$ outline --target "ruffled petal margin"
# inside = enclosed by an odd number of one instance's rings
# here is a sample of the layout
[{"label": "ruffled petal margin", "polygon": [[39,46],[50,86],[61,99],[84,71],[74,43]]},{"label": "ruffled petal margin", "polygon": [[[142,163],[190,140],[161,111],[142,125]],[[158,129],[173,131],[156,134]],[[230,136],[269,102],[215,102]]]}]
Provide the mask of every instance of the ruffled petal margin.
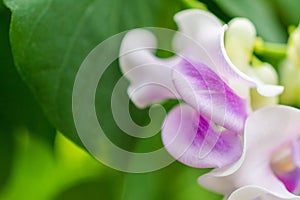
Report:
[{"label": "ruffled petal margin", "polygon": [[185,104],[181,104],[170,111],[165,120],[162,130],[162,138],[164,145],[171,155],[183,163],[190,166],[200,168],[218,168],[226,166],[236,161],[240,158],[242,151],[242,143],[238,134],[225,130],[219,130],[214,123],[208,120],[191,107]]}]

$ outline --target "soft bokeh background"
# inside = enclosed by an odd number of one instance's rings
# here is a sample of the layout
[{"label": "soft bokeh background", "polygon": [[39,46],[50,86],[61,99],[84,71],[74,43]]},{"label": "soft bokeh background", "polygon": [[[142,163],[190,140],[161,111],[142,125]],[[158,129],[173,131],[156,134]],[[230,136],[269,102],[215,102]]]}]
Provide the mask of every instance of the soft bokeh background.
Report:
[{"label": "soft bokeh background", "polygon": [[[109,168],[98,162],[85,151],[75,131],[71,111],[71,91],[76,71],[89,51],[99,43],[108,37],[121,31],[144,26],[156,26],[177,29],[171,17],[178,11],[192,7],[202,7],[201,2],[190,0],[93,0],[5,0],[6,7],[0,1],[0,145],[0,200],[18,200],[22,199],[41,200],[86,199],[133,200],[172,199],[176,200],[191,199],[221,199],[222,197],[205,190],[196,183],[197,177],[208,170],[193,169],[176,162],[159,171],[142,174],[131,174],[119,172]],[[298,25],[300,17],[300,0],[207,0],[202,2],[206,4],[207,8],[225,22],[236,16],[248,17],[256,26],[259,35],[266,41],[280,43],[286,42],[288,37],[288,27]],[[114,122],[110,109],[110,96],[115,83],[121,76],[117,61],[110,66],[100,81],[96,99],[99,121],[112,141],[122,148],[137,152],[154,150],[162,146],[159,134],[149,139],[133,139],[121,131]],[[139,124],[143,125],[149,122],[147,109],[139,110],[131,104],[130,109],[134,120]],[[267,54],[257,55],[265,61],[271,61],[277,68],[278,61],[270,60]],[[177,102],[168,102],[163,105],[168,110]]]}]

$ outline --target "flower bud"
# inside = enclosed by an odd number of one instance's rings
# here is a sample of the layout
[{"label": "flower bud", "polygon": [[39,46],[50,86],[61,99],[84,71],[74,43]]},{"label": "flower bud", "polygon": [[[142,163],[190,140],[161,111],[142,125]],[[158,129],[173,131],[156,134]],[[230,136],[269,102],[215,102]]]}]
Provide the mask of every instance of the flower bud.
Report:
[{"label": "flower bud", "polygon": [[[273,67],[269,64],[267,63],[263,63],[262,65],[251,68],[254,78],[255,77],[259,80],[267,84],[274,84],[274,85],[278,84],[278,77],[277,73]],[[254,110],[258,109],[262,107],[274,105],[278,104],[278,96],[272,97],[266,97],[262,96],[255,90],[251,90],[251,105]]]},{"label": "flower bud", "polygon": [[288,58],[294,65],[300,68],[300,25],[295,29],[290,36],[288,44],[288,48],[287,52]]},{"label": "flower bud", "polygon": [[281,103],[290,105],[299,106],[300,106],[300,67],[298,67],[290,60],[285,60],[281,65],[280,70],[281,84],[286,88],[281,96]]},{"label": "flower bud", "polygon": [[281,103],[282,103],[295,106],[300,106],[300,25],[291,34],[288,42],[287,57],[281,64],[280,67],[280,71],[281,83],[285,88],[285,89],[281,97]]},{"label": "flower bud", "polygon": [[229,22],[225,37],[225,45],[226,51],[230,59],[236,67],[238,67],[241,71],[246,72],[253,52],[253,49],[256,37],[256,31],[254,25],[248,19],[244,18],[235,18]]}]

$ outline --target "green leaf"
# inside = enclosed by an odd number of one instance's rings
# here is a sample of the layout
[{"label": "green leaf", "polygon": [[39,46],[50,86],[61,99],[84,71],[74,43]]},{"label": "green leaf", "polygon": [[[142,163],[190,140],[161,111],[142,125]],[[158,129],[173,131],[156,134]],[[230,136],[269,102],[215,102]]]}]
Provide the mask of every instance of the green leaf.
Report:
[{"label": "green leaf", "polygon": [[[11,132],[18,127],[26,127],[33,133],[44,136],[48,138],[53,138],[55,132],[53,128],[46,119],[40,107],[35,100],[32,94],[26,85],[21,79],[14,65],[9,42],[9,31],[10,13],[8,9],[3,7],[3,10],[0,10],[0,27],[1,25],[0,34],[0,58],[1,62],[0,75],[0,92],[1,90],[0,99],[0,128],[4,133]],[[0,2],[1,7],[2,6],[2,2]]]},{"label": "green leaf", "polygon": [[13,163],[14,147],[13,139],[12,134],[8,134],[4,133],[0,130],[0,163],[1,161],[0,170],[0,192],[7,182],[10,176],[11,172],[11,168]]},{"label": "green leaf", "polygon": [[[110,181],[120,188],[122,182],[122,178],[121,174],[115,174],[115,171],[105,168],[101,165],[88,154],[60,134],[58,134],[55,140],[54,153],[53,152],[53,148],[49,142],[40,139],[34,135],[20,129],[16,132],[14,141],[16,146],[15,157],[14,155],[13,163],[14,163],[9,181],[5,188],[0,194],[0,200],[16,200],[20,199],[43,200],[61,199],[62,196],[67,195],[67,191],[76,188],[80,191],[82,191],[81,186],[87,184],[94,187],[95,182],[98,187],[107,188],[104,190],[100,190],[104,195],[111,196],[116,196],[114,192],[117,190],[112,191],[111,184],[106,185],[101,181],[96,181],[101,179],[108,180],[108,176],[112,178]],[[86,199],[85,193],[81,192],[76,193],[78,199]],[[99,195],[99,188],[98,191],[94,189],[90,190],[90,195]]]},{"label": "green leaf", "polygon": [[[71,97],[74,80],[78,68],[87,54],[98,44],[106,38],[123,30],[146,26],[155,26],[174,27],[173,14],[181,8],[181,4],[179,1],[163,0],[133,0],[124,2],[120,0],[78,0],[75,4],[74,0],[33,0],[29,1],[5,0],[6,5],[12,10],[12,19],[10,37],[15,63],[20,73],[29,86],[36,97],[41,104],[47,116],[56,127],[65,134],[74,140],[80,143],[74,127],[71,108]],[[113,84],[116,79],[121,76],[120,72],[116,64],[109,74],[111,78],[107,84]],[[113,119],[109,118],[105,124],[114,124]],[[110,96],[111,92],[109,90],[103,93]],[[105,104],[106,107],[110,107],[110,104]],[[110,112],[106,110],[99,112]]]},{"label": "green leaf", "polygon": [[214,0],[229,16],[234,17],[245,17],[250,19],[255,25],[257,29],[258,34],[266,40],[270,42],[282,42],[286,41],[286,37],[285,29],[281,25],[278,19],[277,13],[275,11],[272,2],[264,0],[242,0],[238,1],[232,0]]},{"label": "green leaf", "polygon": [[138,200],[142,199],[149,200],[155,199],[160,200],[168,199],[181,200],[189,199],[190,200],[204,199],[215,200],[221,200],[222,196],[209,191],[201,187],[197,182],[197,178],[201,175],[208,171],[203,169],[195,169],[184,166],[177,162],[163,169],[158,171],[145,174],[130,174],[126,175],[125,180],[125,185],[124,192],[122,200]]},{"label": "green leaf", "polygon": [[215,200],[219,200],[223,199],[222,195],[216,194],[212,192],[205,189],[197,183],[197,180],[199,176],[209,171],[208,169],[199,169],[187,168],[178,173],[177,179],[175,185],[175,191],[179,191],[174,199],[175,200],[183,200],[187,199],[192,200],[204,199]]},{"label": "green leaf", "polygon": [[9,178],[11,173],[12,161],[14,157],[15,146],[13,142],[13,138],[12,133],[21,127],[26,129],[40,138],[48,141],[53,142],[55,131],[46,119],[39,105],[38,105],[29,89],[21,79],[13,63],[13,60],[9,43],[9,35],[10,12],[3,4],[1,0],[0,2],[0,57],[1,66],[0,69],[0,144],[0,190],[3,187]]},{"label": "green leaf", "polygon": [[[108,200],[120,200],[121,198],[120,196],[121,192],[123,180],[121,183],[115,176],[107,177],[109,176],[105,176],[103,177],[102,177],[97,180],[83,182],[79,184],[77,184],[72,187],[71,187],[64,191],[55,198],[55,200],[84,200],[82,199],[89,200],[101,199]],[[119,181],[118,183],[116,182]]]},{"label": "green leaf", "polygon": [[0,1],[0,13],[1,13],[5,10],[5,6],[3,5],[3,1]]},{"label": "green leaf", "polygon": [[[287,26],[293,25],[297,26],[300,22],[300,14],[299,10],[300,6],[300,1],[296,0],[284,0],[286,1],[279,0],[275,0],[275,4],[276,8],[280,15],[281,19],[282,22]],[[274,1],[271,2],[274,3]]]},{"label": "green leaf", "polygon": [[[209,171],[209,169],[201,169],[191,168],[186,166],[182,164],[177,161],[175,161],[167,166],[157,171],[152,172],[148,173],[138,174],[126,174],[124,182],[125,187],[124,188],[123,196],[122,200],[141,200],[139,199],[148,200],[156,199],[159,200],[169,199],[178,200],[194,200],[201,199],[218,200],[222,199],[221,196],[216,194],[201,187],[197,182],[197,178],[201,175]],[[142,142],[137,143],[135,151],[139,152],[147,149],[147,152],[149,152],[150,146],[153,147],[153,143],[161,143],[157,141],[150,144]],[[169,102],[169,103],[173,104],[176,102]],[[167,107],[172,105],[164,105]]]}]

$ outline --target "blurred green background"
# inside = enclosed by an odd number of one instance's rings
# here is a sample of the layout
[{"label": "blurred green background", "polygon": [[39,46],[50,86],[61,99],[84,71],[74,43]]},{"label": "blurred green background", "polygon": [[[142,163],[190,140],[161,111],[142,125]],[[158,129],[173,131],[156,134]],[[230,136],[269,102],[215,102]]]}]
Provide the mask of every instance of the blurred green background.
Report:
[{"label": "blurred green background", "polygon": [[[203,6],[200,2],[192,0],[70,0],[4,0],[5,5],[0,1],[0,126],[0,200],[18,200],[22,199],[37,200],[83,199],[87,200],[102,199],[116,200],[189,199],[222,199],[222,197],[205,190],[196,183],[197,177],[208,170],[193,169],[176,162],[159,171],[142,174],[131,174],[119,172],[103,165],[90,156],[83,148],[74,128],[71,110],[71,94],[76,71],[85,57],[96,45],[110,36],[122,31],[138,27],[155,26],[177,29],[172,19],[175,13],[184,9]],[[202,2],[207,8],[225,22],[236,16],[248,17],[255,24],[259,35],[268,42],[285,43],[288,37],[288,26],[298,26],[300,15],[300,0],[207,0]],[[132,138],[123,133],[114,122],[110,108],[110,98],[113,87],[121,75],[117,61],[108,68],[101,80],[97,95],[97,103],[96,107],[99,121],[111,140],[119,146],[132,151],[148,151],[162,146],[159,134],[146,140]],[[133,119],[139,124],[144,125],[149,122],[148,109],[140,110],[131,104],[130,108]],[[168,102],[163,105],[169,110],[176,102]],[[268,61],[268,57],[260,56]]]}]

